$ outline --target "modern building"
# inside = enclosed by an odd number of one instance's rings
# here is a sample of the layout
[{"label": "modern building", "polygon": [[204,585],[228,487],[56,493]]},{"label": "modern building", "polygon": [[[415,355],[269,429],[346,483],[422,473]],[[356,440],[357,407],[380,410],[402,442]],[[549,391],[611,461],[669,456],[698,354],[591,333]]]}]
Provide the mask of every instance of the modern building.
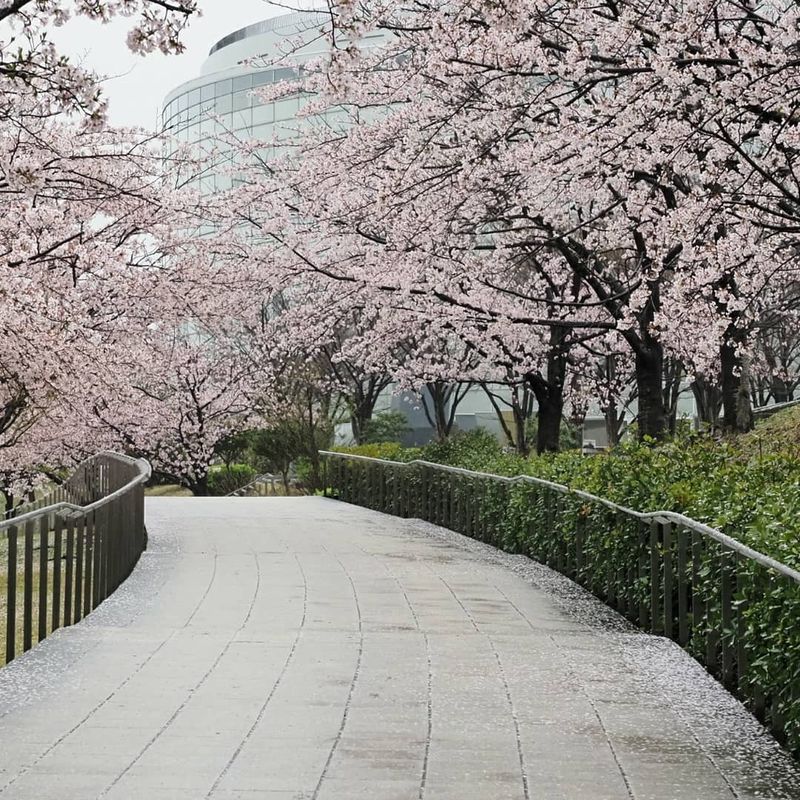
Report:
[{"label": "modern building", "polygon": [[[198,77],[175,88],[165,98],[162,112],[163,124],[179,143],[194,145],[202,152],[218,151],[211,161],[211,168],[198,178],[199,186],[204,191],[224,190],[230,186],[230,171],[223,168],[226,163],[224,147],[219,151],[219,141],[222,136],[232,134],[240,139],[279,140],[291,138],[297,125],[296,116],[302,100],[300,95],[269,102],[261,101],[257,90],[296,77],[303,63],[325,52],[326,42],[319,32],[325,16],[315,12],[298,12],[283,15],[259,22],[228,34],[213,45]],[[271,66],[287,53],[292,66]],[[268,158],[275,147],[264,147]]]}]

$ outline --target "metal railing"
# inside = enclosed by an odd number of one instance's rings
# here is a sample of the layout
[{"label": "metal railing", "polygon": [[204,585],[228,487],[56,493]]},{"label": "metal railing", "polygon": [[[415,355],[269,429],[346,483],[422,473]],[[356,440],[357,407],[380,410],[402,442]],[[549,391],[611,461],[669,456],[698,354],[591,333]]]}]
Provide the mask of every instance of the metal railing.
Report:
[{"label": "metal railing", "polygon": [[[231,492],[225,495],[231,497],[262,496],[277,495],[276,487],[279,485],[283,486],[283,481],[281,477],[270,473],[266,473],[257,476],[246,484]],[[294,482],[294,477],[290,477],[290,482]]]},{"label": "metal railing", "polygon": [[529,476],[504,477],[421,461],[401,463],[323,450],[326,492],[346,501],[402,517],[420,518],[513,552],[524,553],[575,580],[643,630],[673,639],[705,666],[795,753],[800,755],[800,573],[710,527],[671,511],[641,513],[585,492]]},{"label": "metal railing", "polygon": [[57,629],[78,622],[114,591],[130,573],[146,546],[144,519],[144,485],[151,473],[149,463],[110,452],[103,452],[83,462],[67,480],[44,497],[15,510],[15,516],[0,523],[0,661],[9,662]]}]

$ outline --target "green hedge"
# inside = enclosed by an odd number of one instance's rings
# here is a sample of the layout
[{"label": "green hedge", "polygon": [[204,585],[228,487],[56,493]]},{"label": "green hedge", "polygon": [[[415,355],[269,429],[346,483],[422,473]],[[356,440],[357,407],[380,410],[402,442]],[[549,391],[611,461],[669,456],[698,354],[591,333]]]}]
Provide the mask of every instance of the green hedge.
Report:
[{"label": "green hedge", "polygon": [[254,468],[246,464],[233,464],[229,466],[223,466],[210,470],[208,477],[208,486],[209,494],[213,496],[225,496],[244,486],[253,480],[258,474]]},{"label": "green hedge", "polygon": [[469,432],[446,443],[429,445],[416,458],[501,475],[529,475],[567,485],[643,512],[665,510],[678,512],[717,529],[795,569],[800,569],[800,457],[797,448],[763,454],[753,450],[749,440],[721,442],[702,436],[686,436],[656,447],[638,443],[624,444],[610,452],[589,456],[573,451],[523,458],[503,450],[493,437],[483,432]]}]

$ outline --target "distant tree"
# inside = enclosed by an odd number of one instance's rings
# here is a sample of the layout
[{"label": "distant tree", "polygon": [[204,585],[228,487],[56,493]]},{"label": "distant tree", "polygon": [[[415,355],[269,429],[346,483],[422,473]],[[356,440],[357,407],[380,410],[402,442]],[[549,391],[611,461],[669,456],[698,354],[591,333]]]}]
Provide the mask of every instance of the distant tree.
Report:
[{"label": "distant tree", "polygon": [[411,429],[408,424],[407,416],[401,411],[386,411],[373,416],[366,426],[362,439],[362,443],[401,442],[405,434],[409,433]]},{"label": "distant tree", "polygon": [[289,474],[293,463],[299,458],[305,455],[307,449],[305,439],[303,422],[297,419],[282,419],[269,427],[249,432],[249,449],[253,463],[259,472],[277,473],[281,476],[286,496],[290,494]]}]

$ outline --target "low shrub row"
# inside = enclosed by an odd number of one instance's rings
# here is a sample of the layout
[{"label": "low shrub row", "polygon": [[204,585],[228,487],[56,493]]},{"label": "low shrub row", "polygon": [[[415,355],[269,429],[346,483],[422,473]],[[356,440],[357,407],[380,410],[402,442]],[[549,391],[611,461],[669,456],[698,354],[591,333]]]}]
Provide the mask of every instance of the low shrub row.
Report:
[{"label": "low shrub row", "polygon": [[398,461],[420,459],[504,476],[529,475],[569,486],[643,512],[662,510],[678,512],[715,528],[793,568],[800,568],[800,451],[792,445],[783,448],[754,446],[755,437],[725,442],[691,434],[654,447],[646,443],[628,442],[609,452],[586,457],[576,450],[525,458],[505,451],[491,434],[480,430],[455,436],[443,443],[435,443],[421,449],[405,450],[396,444],[341,448],[347,452]]}]

